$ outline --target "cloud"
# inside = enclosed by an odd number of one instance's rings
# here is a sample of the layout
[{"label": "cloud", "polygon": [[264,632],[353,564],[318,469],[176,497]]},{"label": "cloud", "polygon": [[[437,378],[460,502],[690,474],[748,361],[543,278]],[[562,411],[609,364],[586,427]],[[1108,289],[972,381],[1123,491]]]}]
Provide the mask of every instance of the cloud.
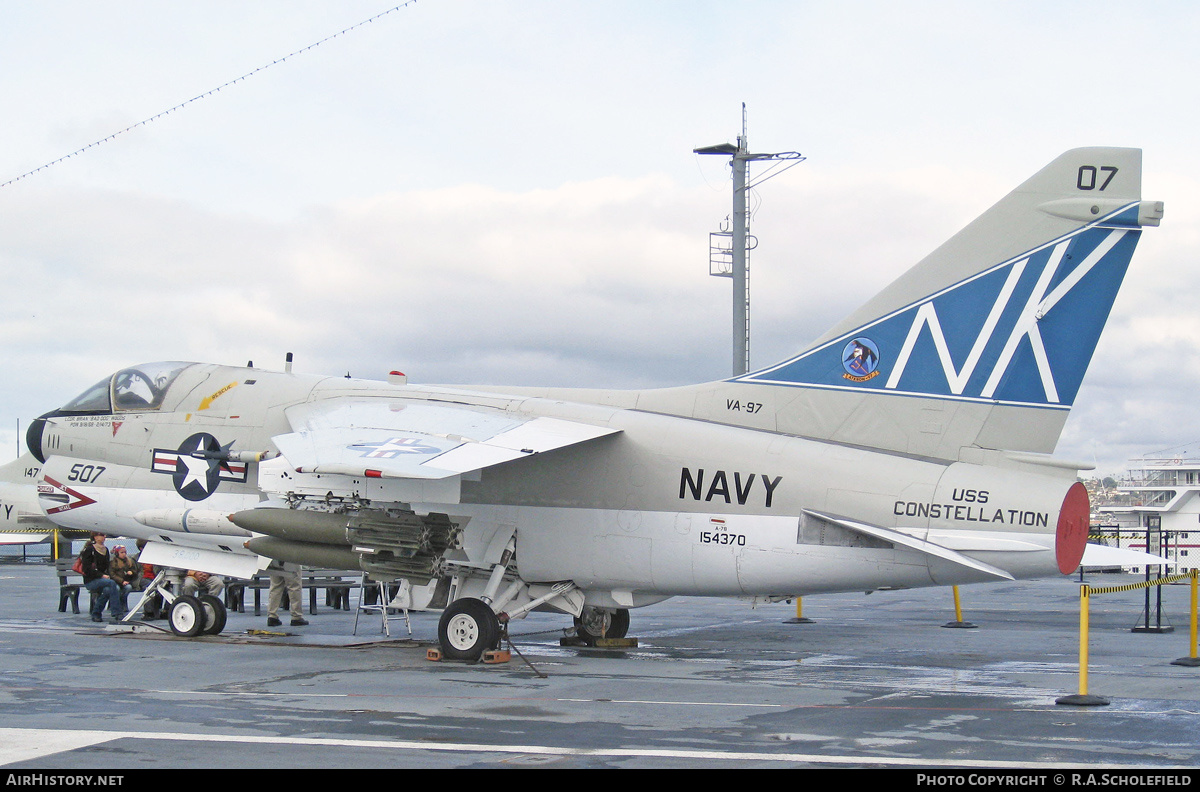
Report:
[{"label": "cloud", "polygon": [[[179,358],[278,366],[290,350],[300,371],[378,376],[400,367],[420,382],[652,387],[719,378],[730,372],[730,283],[707,275],[707,236],[730,210],[724,158],[691,156],[690,148],[734,139],[746,101],[754,150],[800,150],[811,159],[756,190],[751,266],[753,363],[765,366],[795,353],[1060,151],[1076,145],[1122,144],[1146,147],[1146,196],[1168,203],[1163,228],[1147,230],[1063,437],[1063,455],[1090,458],[1197,433],[1187,416],[1197,379],[1196,330],[1199,159],[1189,138],[1192,87],[1169,76],[1194,73],[1196,9],[1176,2],[1141,10],[1116,28],[1105,14],[1034,4],[987,8],[940,2],[921,8],[762,3],[745,8],[668,4],[452,3],[416,5],[0,192],[0,328],[7,376],[0,382],[0,443],[15,447],[13,425],[65,401],[109,372],[138,361]],[[0,63],[23,78],[5,87],[4,170],[13,176],[378,12],[370,2],[225,4],[195,9],[124,0],[114,5],[14,6],[1,33]],[[1119,44],[1126,63],[1155,63],[1154,71],[1081,61],[1065,40],[1099,52]],[[770,25],[737,26],[748,14]]]},{"label": "cloud", "polygon": [[[120,367],[150,360],[193,360],[281,367],[285,352],[296,353],[296,371],[383,378],[389,369],[405,370],[412,382],[637,388],[689,384],[729,375],[730,281],[707,276],[707,236],[727,211],[728,197],[709,186],[684,187],[664,174],[633,178],[607,177],[519,191],[475,183],[389,193],[312,208],[288,221],[221,212],[154,194],[55,188],[28,189],[0,215],[0,271],[7,285],[0,298],[10,375],[0,387],[8,415],[27,421]],[[992,174],[909,168],[890,172],[803,170],[759,187],[751,230],[760,240],[751,258],[753,363],[762,367],[796,353],[1010,189]],[[1188,389],[1200,387],[1200,325],[1190,304],[1200,276],[1176,262],[1196,260],[1197,225],[1180,218],[1166,239],[1164,229],[1149,229],[1063,436],[1060,454],[1104,463],[1177,440]]]}]

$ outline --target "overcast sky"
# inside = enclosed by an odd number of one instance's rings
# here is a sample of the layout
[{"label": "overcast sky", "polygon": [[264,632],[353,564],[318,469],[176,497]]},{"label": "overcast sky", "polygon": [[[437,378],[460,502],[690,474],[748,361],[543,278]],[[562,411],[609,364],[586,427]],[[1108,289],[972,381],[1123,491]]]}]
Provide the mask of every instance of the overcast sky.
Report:
[{"label": "overcast sky", "polygon": [[16,429],[121,367],[158,359],[278,366],[294,351],[297,371],[380,378],[400,368],[415,382],[637,387],[689,384],[729,375],[730,281],[708,276],[707,239],[730,210],[727,158],[694,156],[692,148],[736,139],[745,101],[754,151],[800,151],[808,160],[755,190],[751,362],[758,368],[792,355],[1059,153],[1076,146],[1111,145],[1144,148],[1143,198],[1167,204],[1163,226],[1146,231],[1059,446],[1058,456],[1096,462],[1101,473],[1121,471],[1127,459],[1200,440],[1194,395],[1200,387],[1200,228],[1198,116],[1200,12],[1191,2],[786,2],[421,0],[260,72],[255,69],[395,6],[398,0],[0,2],[0,183],[9,180],[247,73],[250,78],[0,189],[0,336],[6,373],[0,380],[0,462],[17,455]]}]

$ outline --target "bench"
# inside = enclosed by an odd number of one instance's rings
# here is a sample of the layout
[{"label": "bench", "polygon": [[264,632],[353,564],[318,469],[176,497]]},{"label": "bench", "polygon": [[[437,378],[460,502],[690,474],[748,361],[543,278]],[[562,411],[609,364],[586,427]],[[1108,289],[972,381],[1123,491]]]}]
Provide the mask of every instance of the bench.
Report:
[{"label": "bench", "polygon": [[75,557],[57,558],[55,565],[60,587],[58,612],[65,612],[69,601],[75,614],[80,614],[79,601],[79,595],[80,589],[84,588],[82,574],[75,572],[72,568],[75,562]]},{"label": "bench", "polygon": [[[342,570],[304,568],[302,572],[302,585],[309,593],[309,613],[314,614],[317,610],[317,593],[320,588],[325,590],[325,606],[348,611],[350,607],[350,592],[360,585],[361,575],[351,575]],[[260,616],[262,608],[262,592],[269,590],[271,578],[266,572],[260,572],[250,579],[228,579],[225,587],[227,608],[245,613],[244,593],[247,588],[254,591],[254,614]],[[286,590],[284,596],[285,608],[287,601]]]},{"label": "bench", "polygon": [[[59,582],[60,592],[58,611],[65,613],[68,602],[71,606],[74,614],[80,614],[79,600],[80,590],[85,588],[82,575],[74,571],[73,567],[77,557],[68,557],[55,560],[55,567]],[[89,609],[95,602],[97,592],[90,592]]]}]

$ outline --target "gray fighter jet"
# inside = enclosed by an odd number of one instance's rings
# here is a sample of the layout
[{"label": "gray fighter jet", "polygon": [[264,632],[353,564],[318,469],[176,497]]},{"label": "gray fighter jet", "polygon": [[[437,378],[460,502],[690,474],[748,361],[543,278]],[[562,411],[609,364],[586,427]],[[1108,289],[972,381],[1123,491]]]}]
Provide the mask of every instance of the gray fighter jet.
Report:
[{"label": "gray fighter jet", "polygon": [[[683,594],[787,598],[818,593],[957,584],[1071,574],[1082,561],[1087,540],[1090,504],[1075,463],[1051,457],[1143,227],[1159,225],[1163,205],[1140,200],[1141,151],[1085,147],[1064,153],[828,332],[789,360],[731,379],[684,387],[635,391],[411,385],[398,373],[385,382],[183,362],[162,362],[123,369],[30,425],[26,444],[41,463],[37,497],[45,516],[59,526],[151,540],[144,557],[161,564],[247,578],[273,561],[354,570],[399,586],[399,605],[443,610],[439,636],[445,656],[472,660],[498,644],[504,624],[537,608],[571,615],[583,639],[625,635],[630,610]],[[184,633],[219,620],[194,598],[175,597],[170,623]]]}]

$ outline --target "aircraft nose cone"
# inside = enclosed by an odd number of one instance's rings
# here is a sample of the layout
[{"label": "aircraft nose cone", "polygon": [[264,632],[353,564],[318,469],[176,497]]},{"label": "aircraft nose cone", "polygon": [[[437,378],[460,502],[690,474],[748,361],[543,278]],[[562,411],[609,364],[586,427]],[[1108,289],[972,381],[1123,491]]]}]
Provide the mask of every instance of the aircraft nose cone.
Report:
[{"label": "aircraft nose cone", "polygon": [[43,434],[47,421],[44,415],[31,422],[26,435],[26,444],[29,451],[39,462],[45,464],[45,457],[42,448],[42,444]]}]

